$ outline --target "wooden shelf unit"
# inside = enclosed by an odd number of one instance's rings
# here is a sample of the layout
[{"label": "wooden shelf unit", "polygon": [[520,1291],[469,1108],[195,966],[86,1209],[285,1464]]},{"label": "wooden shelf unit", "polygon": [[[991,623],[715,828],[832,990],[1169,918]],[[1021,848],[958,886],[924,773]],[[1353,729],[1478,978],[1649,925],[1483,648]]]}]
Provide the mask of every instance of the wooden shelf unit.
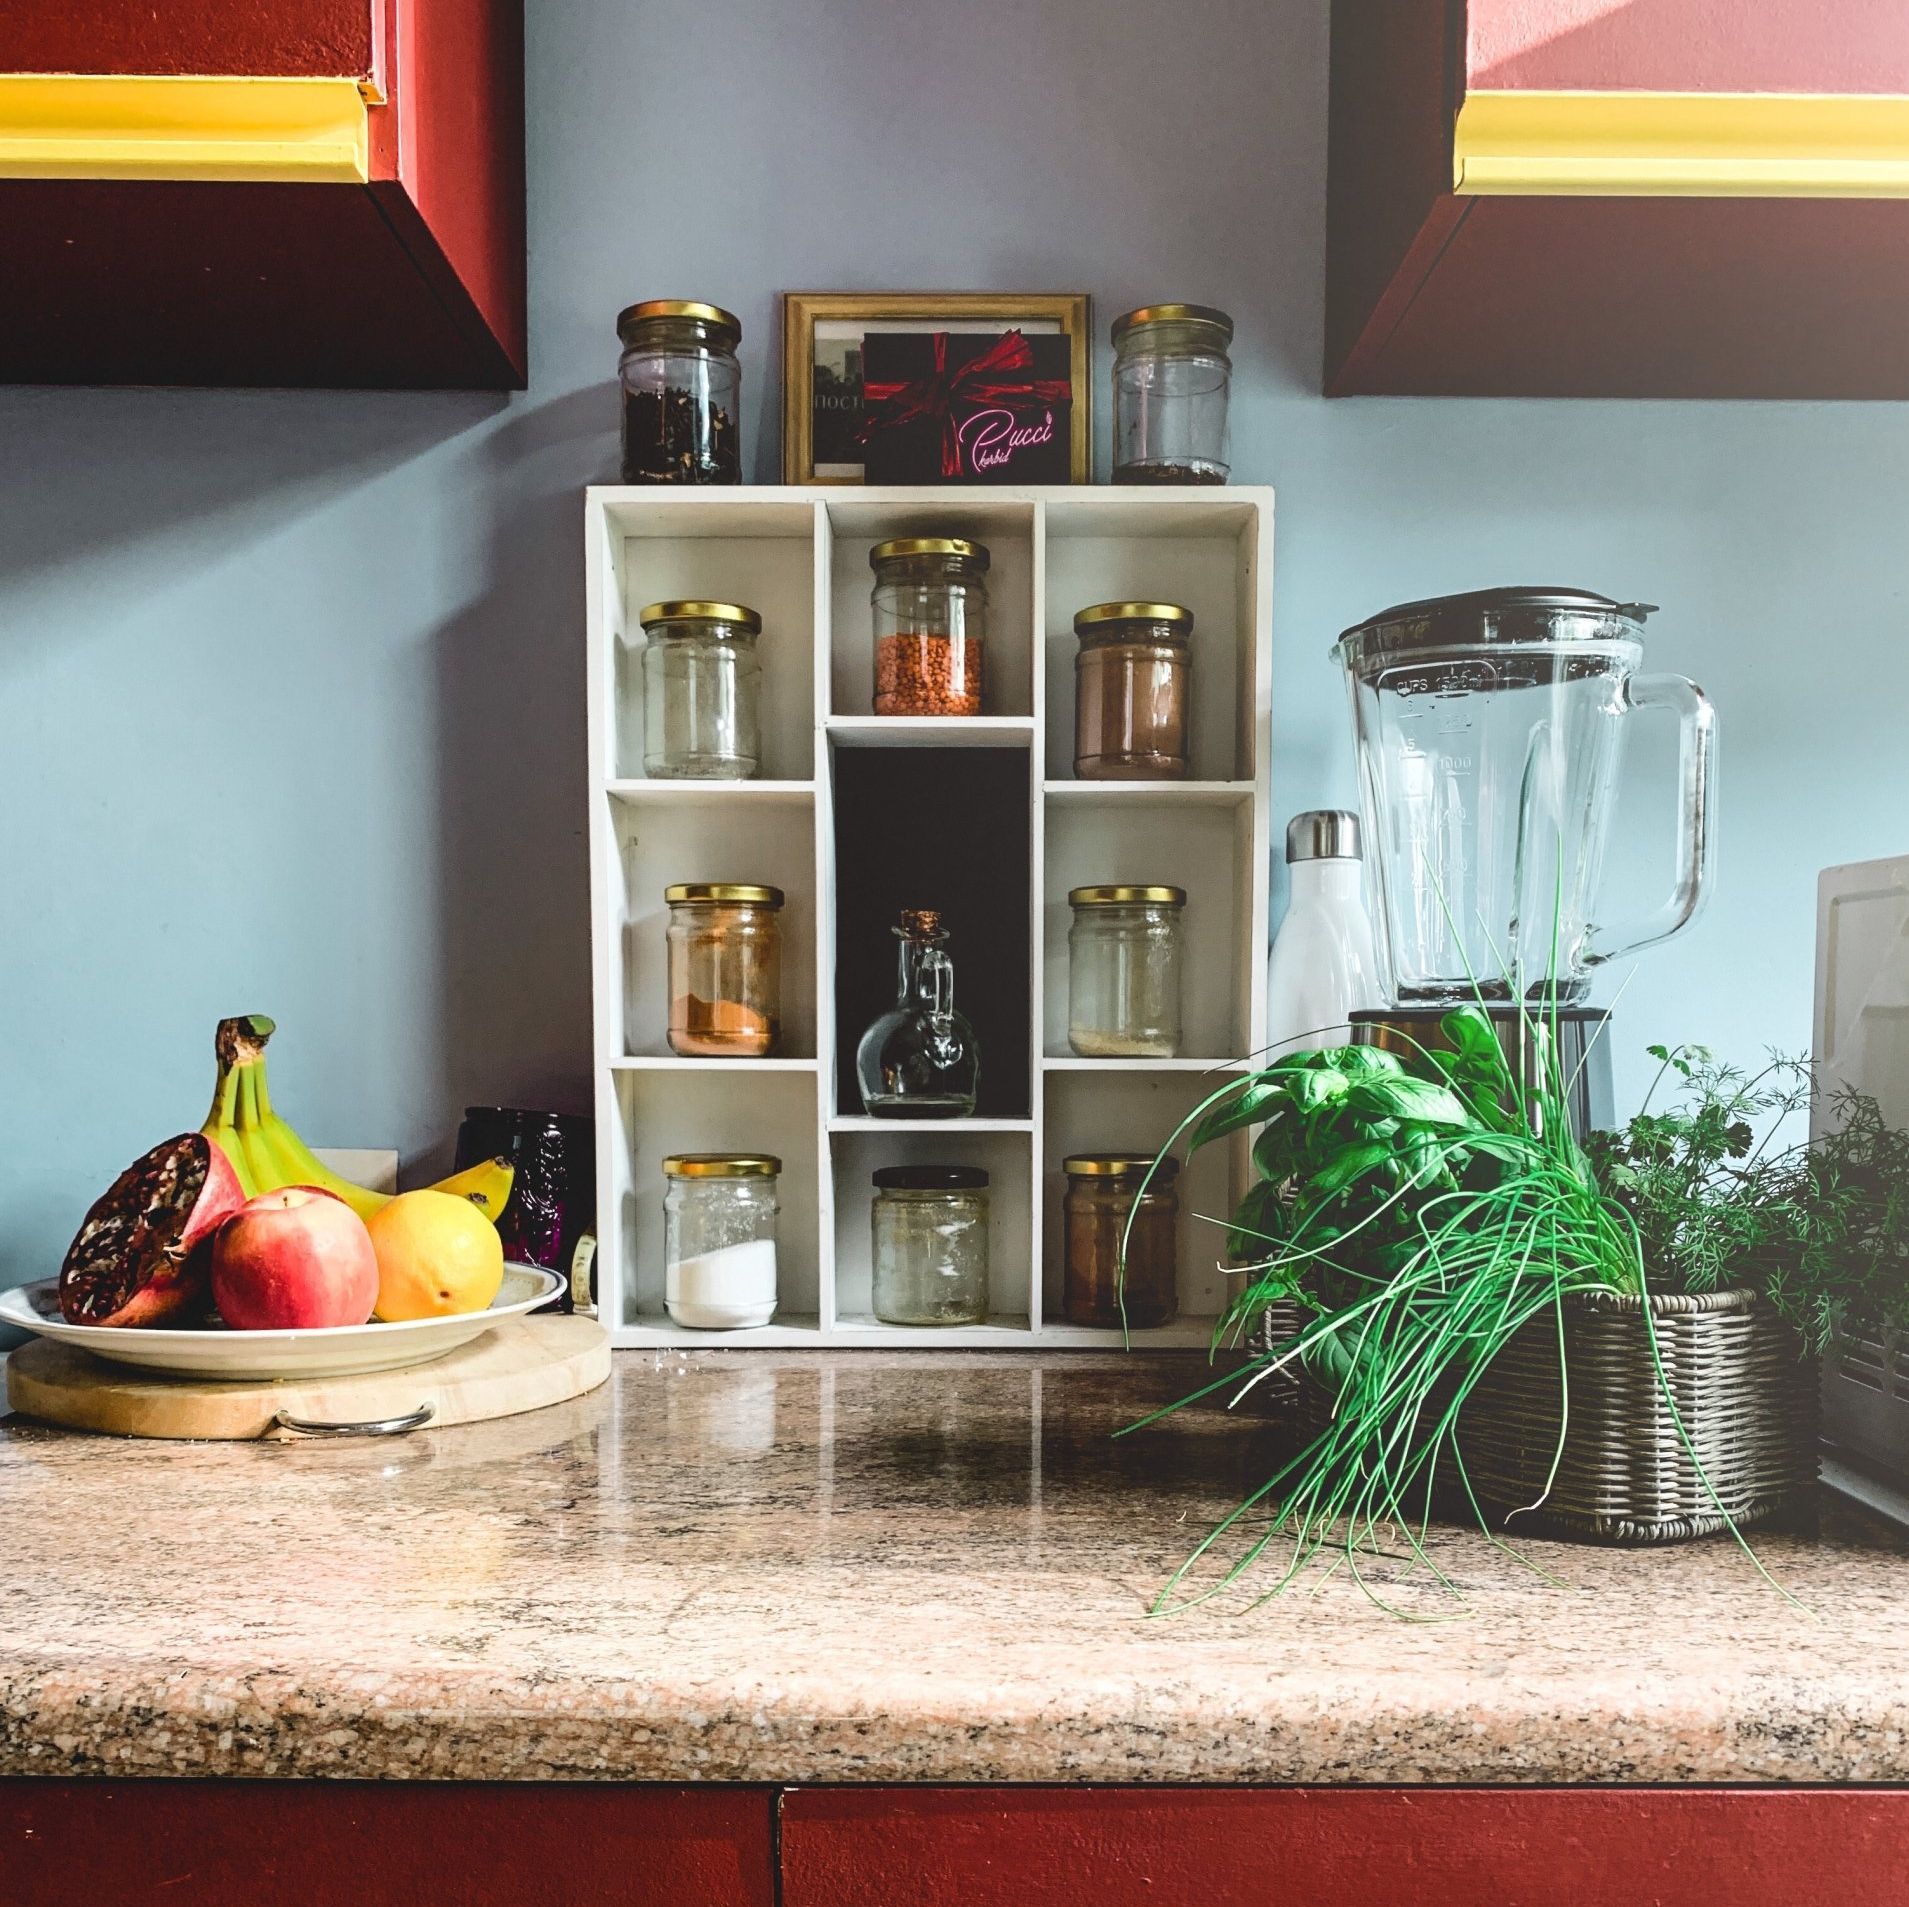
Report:
[{"label": "wooden shelf unit", "polygon": [[[593,1036],[598,1155],[600,1307],[619,1347],[1105,1348],[1122,1337],[1060,1320],[1060,1159],[1076,1149],[1154,1149],[1264,1041],[1270,793],[1269,737],[1273,498],[1269,489],[854,489],[775,486],[673,491],[600,486],[586,493]],[[837,1017],[837,764],[848,750],[996,750],[989,772],[1025,783],[1028,1051],[983,1050],[984,1082],[1026,1099],[958,1122],[872,1120],[844,1090],[841,1060],[863,1030]],[[641,774],[641,606],[658,599],[745,601],[763,614],[763,780],[651,781]],[[1126,598],[1179,601],[1194,610],[1191,775],[1184,783],[1091,783],[1072,778],[1074,611],[1093,602]],[[980,717],[947,721],[873,716],[869,548],[884,537],[925,533],[973,535],[991,550],[986,709]],[[664,1042],[664,884],[680,880],[768,881],[785,889],[783,1051],[755,1062],[676,1058]],[[1187,888],[1186,1053],[1172,1060],[1080,1060],[1065,1047],[1069,886],[1164,879]],[[663,1309],[661,1157],[672,1151],[765,1149],[782,1157],[778,1318],[758,1330],[707,1333],[676,1326]],[[984,1325],[920,1330],[880,1324],[870,1310],[869,1175],[879,1164],[976,1163],[990,1170],[993,1317]],[[1179,1318],[1133,1336],[1136,1347],[1203,1346],[1224,1298],[1220,1230],[1251,1170],[1244,1138],[1197,1157],[1183,1179]],[[951,944],[959,992],[974,981],[958,919]]]}]

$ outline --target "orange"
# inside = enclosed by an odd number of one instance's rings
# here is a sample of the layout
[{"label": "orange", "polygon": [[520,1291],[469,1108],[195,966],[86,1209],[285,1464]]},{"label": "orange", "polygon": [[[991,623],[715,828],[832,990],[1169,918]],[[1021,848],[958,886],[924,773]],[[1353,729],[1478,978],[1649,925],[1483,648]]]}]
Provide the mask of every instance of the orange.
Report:
[{"label": "orange", "polygon": [[475,1312],[488,1308],[502,1285],[503,1249],[495,1226],[468,1199],[426,1188],[396,1196],[367,1222],[378,1266],[379,1284],[375,1315],[386,1322]]}]

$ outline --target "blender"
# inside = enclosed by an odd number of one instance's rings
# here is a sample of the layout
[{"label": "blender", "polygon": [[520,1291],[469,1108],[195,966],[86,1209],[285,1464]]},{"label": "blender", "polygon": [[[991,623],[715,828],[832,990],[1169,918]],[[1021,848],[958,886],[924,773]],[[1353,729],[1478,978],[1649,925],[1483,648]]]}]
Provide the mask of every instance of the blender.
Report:
[{"label": "blender", "polygon": [[[1580,1119],[1608,1118],[1608,1054],[1599,1036],[1605,1016],[1587,1002],[1599,966],[1669,939],[1694,919],[1714,870],[1715,714],[1698,685],[1679,675],[1642,675],[1644,623],[1654,607],[1562,588],[1499,588],[1397,605],[1343,632],[1333,652],[1347,672],[1364,804],[1380,979],[1389,1008],[1365,1034],[1437,1041],[1437,1022],[1455,1005],[1480,1002],[1523,1051],[1532,1022],[1559,1027],[1561,1071],[1583,1083]],[[1599,906],[1600,879],[1631,715],[1652,709],[1672,713],[1680,723],[1676,879],[1667,901],[1643,920],[1608,923]]]}]

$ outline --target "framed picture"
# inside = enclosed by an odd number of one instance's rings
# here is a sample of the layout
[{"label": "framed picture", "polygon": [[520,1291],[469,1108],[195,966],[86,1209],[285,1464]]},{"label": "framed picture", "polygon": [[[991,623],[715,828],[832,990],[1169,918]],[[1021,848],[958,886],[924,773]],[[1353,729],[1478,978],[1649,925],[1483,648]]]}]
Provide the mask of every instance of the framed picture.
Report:
[{"label": "framed picture", "polygon": [[1066,408],[1068,482],[1088,483],[1091,465],[1090,308],[1086,294],[1032,293],[881,293],[793,292],[783,295],[783,481],[794,484],[856,484],[864,481],[865,451],[857,436],[867,420],[863,389],[863,341],[872,333],[1021,335],[1028,340],[1057,337],[1066,339],[1071,398]]}]

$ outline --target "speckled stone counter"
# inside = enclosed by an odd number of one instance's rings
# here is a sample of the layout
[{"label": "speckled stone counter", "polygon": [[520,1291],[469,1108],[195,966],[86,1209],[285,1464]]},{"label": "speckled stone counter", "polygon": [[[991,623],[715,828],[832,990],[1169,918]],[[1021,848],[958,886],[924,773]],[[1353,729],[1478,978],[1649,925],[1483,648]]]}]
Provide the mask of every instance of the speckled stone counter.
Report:
[{"label": "speckled stone counter", "polygon": [[1757,1551],[1810,1614],[1787,1605],[1728,1539],[1653,1553],[1528,1544],[1561,1588],[1462,1530],[1439,1534],[1434,1553],[1466,1595],[1460,1606],[1389,1565],[1375,1571],[1417,1622],[1382,1613],[1342,1573],[1272,1604],[1149,1619],[1148,1601],[1210,1521],[1266,1472],[1278,1439],[1263,1421],[1205,1406],[1118,1442],[1109,1433],[1202,1375],[1198,1360],[866,1354],[622,1354],[609,1387],[535,1415],[384,1443],[198,1446],[93,1440],[0,1418],[0,1773],[747,1781],[1462,1782],[1674,1781],[1895,1782],[1909,1780],[1909,1553],[1880,1527],[1831,1510],[1820,1542],[1764,1536]]}]

